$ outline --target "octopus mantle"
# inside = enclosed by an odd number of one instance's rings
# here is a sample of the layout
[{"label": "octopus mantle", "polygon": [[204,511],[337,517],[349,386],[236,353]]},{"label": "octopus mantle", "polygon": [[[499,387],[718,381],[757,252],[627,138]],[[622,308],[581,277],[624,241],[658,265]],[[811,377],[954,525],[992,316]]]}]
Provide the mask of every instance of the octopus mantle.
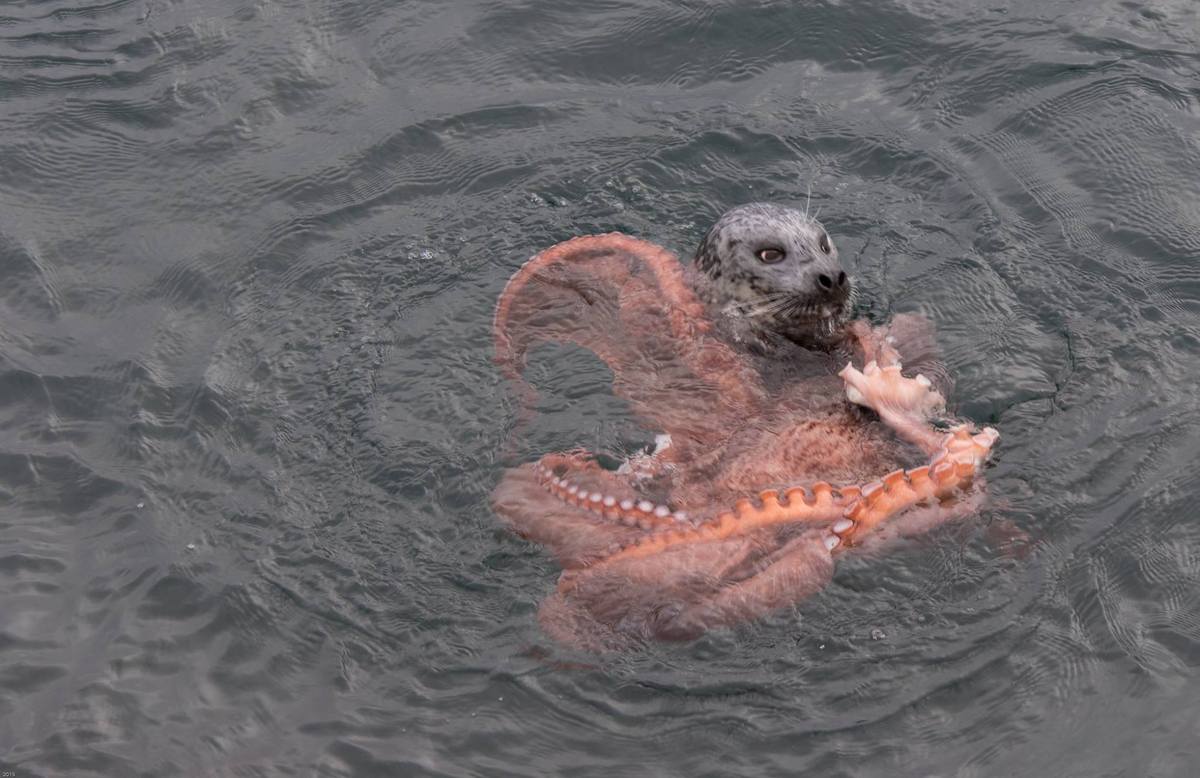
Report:
[{"label": "octopus mantle", "polygon": [[[493,494],[493,507],[515,532],[548,548],[565,568],[555,591],[543,604],[539,615],[544,628],[560,641],[592,651],[620,648],[648,639],[692,639],[706,630],[756,618],[818,592],[831,579],[835,558],[894,532],[915,533],[975,507],[980,472],[999,434],[991,427],[976,432],[967,424],[938,428],[929,420],[944,411],[943,396],[925,375],[904,376],[900,356],[907,344],[930,340],[926,322],[902,316],[880,329],[856,321],[846,327],[845,353],[865,363],[861,371],[849,363],[837,373],[820,357],[776,386],[765,380],[761,366],[724,340],[694,294],[676,257],[658,246],[616,233],[568,240],[535,256],[514,275],[498,301],[494,325],[497,362],[522,393],[521,420],[528,419],[534,393],[521,377],[528,349],[544,340],[576,344],[592,351],[612,368],[614,389],[644,426],[660,434],[656,451],[630,457],[616,470],[604,468],[593,454],[580,450],[551,454],[507,471]],[[925,463],[905,467],[915,450]]]}]

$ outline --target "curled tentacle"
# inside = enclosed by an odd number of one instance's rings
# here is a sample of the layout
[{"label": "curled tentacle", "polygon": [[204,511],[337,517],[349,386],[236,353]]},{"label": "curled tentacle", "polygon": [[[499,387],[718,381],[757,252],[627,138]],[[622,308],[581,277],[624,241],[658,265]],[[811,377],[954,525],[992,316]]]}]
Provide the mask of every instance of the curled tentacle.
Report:
[{"label": "curled tentacle", "polygon": [[535,394],[520,377],[530,347],[545,341],[572,343],[591,350],[614,371],[614,389],[651,428],[670,433],[680,446],[673,455],[682,455],[692,442],[711,446],[729,426],[718,421],[733,419],[760,405],[765,397],[758,375],[748,363],[728,345],[707,334],[711,326],[698,299],[687,286],[677,257],[654,244],[616,233],[571,239],[533,256],[512,278],[498,300],[493,326],[497,364],[521,389],[526,410]]},{"label": "curled tentacle", "polygon": [[681,339],[709,328],[702,305],[685,283],[682,268],[674,254],[654,244],[615,232],[600,235],[576,237],[546,249],[527,261],[508,282],[498,301],[493,321],[497,360],[523,359],[523,348],[507,340],[513,305],[525,287],[533,281],[576,288],[577,293],[586,298],[586,294],[578,289],[579,280],[568,278],[560,266],[585,264],[588,278],[601,278],[619,286],[627,280],[630,268],[604,261],[619,255],[632,256],[650,272],[661,295],[661,304],[668,315],[672,338]]},{"label": "curled tentacle", "polygon": [[[636,526],[628,526],[582,509],[550,492],[543,483],[543,475],[535,463],[507,469],[492,495],[492,509],[513,532],[548,549],[565,569],[584,567],[608,554],[615,545],[629,542],[646,531]],[[596,487],[601,486],[607,491],[615,491],[622,487],[618,481],[595,472],[584,472],[581,477]]]},{"label": "curled tentacle", "polygon": [[[597,517],[646,530],[690,525],[689,518],[684,512],[674,511],[666,505],[641,498],[622,480],[602,469],[593,461],[580,462],[579,455],[552,454],[544,457],[535,468],[539,482],[546,490],[563,502],[584,510]],[[596,479],[602,473],[604,478]]]},{"label": "curled tentacle", "polygon": [[933,388],[931,380],[922,374],[910,379],[902,375],[902,365],[897,358],[890,358],[888,364],[881,367],[877,361],[870,361],[861,372],[849,363],[838,373],[845,383],[846,396],[849,401],[870,408],[901,437],[931,453],[941,444],[941,434],[926,422],[945,408],[945,399]]},{"label": "curled tentacle", "polygon": [[902,376],[902,364],[898,360],[882,367],[875,361],[869,362],[861,372],[848,363],[839,374],[846,383],[847,398],[852,402],[871,408],[881,415],[892,414],[908,415],[920,419],[925,419],[945,408],[945,400],[932,386],[931,380],[922,375],[911,378]]},{"label": "curled tentacle", "polygon": [[996,430],[989,427],[973,436],[964,424],[944,437],[942,448],[929,465],[909,470],[897,470],[861,488],[861,497],[845,510],[845,514],[831,529],[842,540],[842,547],[854,546],[886,519],[921,502],[939,500],[968,487],[986,459],[999,436]]},{"label": "curled tentacle", "polygon": [[905,371],[910,375],[924,375],[931,383],[933,389],[943,397],[949,397],[953,394],[954,382],[947,369],[938,346],[932,323],[925,317],[918,314],[903,313],[895,315],[886,325],[874,326],[863,320],[856,320],[847,324],[844,330],[848,345],[858,351],[863,365],[875,361],[881,367],[900,363],[902,356]]}]

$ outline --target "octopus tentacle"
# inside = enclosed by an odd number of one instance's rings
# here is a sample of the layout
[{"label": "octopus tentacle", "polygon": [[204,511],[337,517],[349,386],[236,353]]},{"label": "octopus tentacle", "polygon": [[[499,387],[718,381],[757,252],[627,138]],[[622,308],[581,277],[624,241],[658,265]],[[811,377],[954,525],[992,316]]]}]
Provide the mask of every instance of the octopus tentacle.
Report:
[{"label": "octopus tentacle", "polygon": [[881,367],[877,361],[870,361],[861,372],[849,363],[838,373],[845,383],[846,396],[849,401],[873,409],[884,422],[899,435],[928,453],[933,453],[941,444],[941,434],[927,424],[927,420],[945,409],[945,400],[932,386],[932,382],[922,374],[910,379],[902,375],[902,363],[896,358],[886,365]]},{"label": "octopus tentacle", "polygon": [[949,434],[939,433],[927,420],[945,407],[945,401],[923,374],[910,379],[902,375],[899,355],[884,342],[876,353],[886,364],[871,360],[861,372],[849,364],[838,374],[845,380],[847,399],[870,408],[899,435],[933,455],[929,465],[911,470],[897,470],[872,483],[863,486],[861,498],[832,529],[844,546],[854,545],[883,520],[922,501],[944,498],[957,490],[966,488],[989,454],[999,434],[991,427],[973,435],[967,425],[960,425]]},{"label": "octopus tentacle", "polygon": [[806,535],[789,542],[766,567],[750,578],[725,585],[706,600],[685,604],[664,623],[656,625],[658,634],[664,638],[693,639],[712,627],[732,625],[751,616],[768,612],[802,600],[822,590],[832,580],[834,563],[827,546],[817,537]]},{"label": "octopus tentacle", "polygon": [[608,520],[649,530],[668,527],[689,526],[689,518],[685,512],[673,510],[665,504],[657,504],[628,493],[627,489],[616,493],[610,489],[581,486],[578,480],[570,478],[571,472],[581,469],[603,472],[593,461],[581,466],[578,455],[553,454],[543,457],[536,467],[539,483],[549,492],[564,502]]},{"label": "octopus tentacle", "polygon": [[[535,463],[507,469],[492,494],[492,507],[496,514],[514,533],[548,549],[565,569],[584,567],[607,555],[614,543],[627,542],[646,530],[607,520],[563,500],[549,492],[542,483]],[[592,474],[584,474],[592,484],[598,481]]]},{"label": "octopus tentacle", "polygon": [[[761,492],[757,500],[742,499],[707,522],[696,527],[665,529],[638,538],[612,549],[610,553],[590,566],[589,571],[626,561],[656,555],[676,546],[693,543],[715,542],[781,524],[801,522],[832,522],[830,533],[824,540],[825,548],[831,553],[852,547],[886,519],[921,502],[941,499],[968,487],[985,460],[998,437],[996,430],[989,427],[974,435],[965,424],[944,437],[941,448],[929,465],[907,470],[896,470],[869,484],[836,488],[825,482],[818,482],[809,489],[794,486],[782,494],[774,489]],[[578,574],[565,574],[560,581],[559,592],[569,592]]]},{"label": "octopus tentacle", "polygon": [[[652,243],[614,232],[598,235],[576,237],[557,244],[539,253],[528,261],[512,276],[499,297],[493,321],[497,359],[503,359],[510,345],[506,340],[508,321],[513,302],[525,286],[534,279],[547,280],[543,274],[555,264],[579,260],[581,254],[624,252],[637,257],[655,277],[665,307],[669,314],[672,336],[677,339],[707,330],[711,325],[704,317],[703,305],[685,282],[682,268],[674,254]],[[624,278],[612,277],[612,281],[622,283]]]},{"label": "octopus tentacle", "polygon": [[909,470],[897,470],[884,476],[881,480],[863,486],[860,497],[831,528],[843,548],[855,545],[884,520],[923,501],[940,500],[968,487],[986,459],[998,436],[997,430],[989,427],[973,436],[966,425],[962,425],[944,438],[942,447],[929,465]]},{"label": "octopus tentacle", "polygon": [[[629,543],[614,548],[611,553],[591,566],[589,570],[629,560],[656,555],[679,545],[719,541],[779,525],[798,522],[830,522],[842,516],[847,507],[859,499],[859,489],[853,486],[836,489],[826,482],[817,482],[809,488],[793,487],[782,493],[776,490],[767,490],[760,493],[757,500],[743,499],[705,523],[695,527],[664,530],[636,538]],[[574,576],[565,574],[560,582],[560,591],[569,591]]]},{"label": "octopus tentacle", "polygon": [[685,283],[682,267],[674,254],[654,244],[616,233],[570,239],[533,256],[511,279],[498,300],[493,323],[496,359],[504,374],[518,386],[522,394],[522,420],[527,417],[536,393],[520,377],[529,348],[541,341],[571,342],[595,352],[614,372],[614,391],[631,403],[634,412],[656,429],[672,433],[684,446],[688,441],[712,444],[726,426],[712,421],[736,417],[762,405],[765,395],[757,372],[734,349],[709,333],[711,322],[705,317],[703,305]]}]

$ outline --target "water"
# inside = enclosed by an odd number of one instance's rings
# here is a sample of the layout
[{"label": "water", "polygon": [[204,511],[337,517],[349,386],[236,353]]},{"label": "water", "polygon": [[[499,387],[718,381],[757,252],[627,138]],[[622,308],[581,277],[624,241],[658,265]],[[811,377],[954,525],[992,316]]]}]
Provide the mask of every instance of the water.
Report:
[{"label": "water", "polygon": [[[245,2],[44,0],[0,6],[0,764],[8,775],[681,775],[1192,776],[1200,766],[1200,538],[1196,377],[1200,372],[1200,17],[1193,1],[1040,0],[778,3]],[[794,610],[695,642],[596,659],[547,644],[534,615],[559,570],[544,552],[502,532],[487,505],[516,406],[490,361],[490,309],[509,274],[534,251],[575,234],[620,229],[688,253],[723,208],[755,198],[801,203],[809,187],[875,317],[920,310],[937,321],[963,415],[1001,428],[985,515],[880,560],[843,563],[831,588]],[[613,443],[625,417],[602,363],[579,349],[543,349],[531,370],[543,413],[522,444],[531,452]],[[1011,524],[1032,538],[1024,556],[999,549],[989,530]]]}]

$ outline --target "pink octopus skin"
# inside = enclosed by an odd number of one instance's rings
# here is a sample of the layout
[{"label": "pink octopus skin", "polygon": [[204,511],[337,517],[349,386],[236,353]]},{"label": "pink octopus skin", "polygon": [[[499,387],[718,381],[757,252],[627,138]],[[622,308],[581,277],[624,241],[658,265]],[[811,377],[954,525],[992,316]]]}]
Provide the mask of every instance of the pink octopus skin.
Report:
[{"label": "pink octopus skin", "polygon": [[[980,486],[979,473],[998,435],[990,428],[975,433],[964,423],[948,433],[932,428],[927,418],[943,408],[943,399],[925,377],[905,378],[899,357],[913,332],[928,340],[928,325],[912,316],[877,329],[856,321],[845,328],[845,350],[867,363],[861,372],[848,363],[838,374],[820,357],[778,388],[767,385],[753,360],[723,340],[690,288],[678,258],[656,245],[616,233],[572,239],[545,250],[517,271],[500,297],[493,326],[498,364],[519,389],[527,410],[534,392],[520,377],[528,349],[542,341],[572,343],[591,350],[613,370],[615,391],[648,429],[669,435],[669,447],[632,459],[617,471],[605,469],[585,450],[557,453],[507,470],[493,493],[493,508],[514,532],[547,548],[564,568],[555,592],[545,600],[538,615],[545,631],[564,644],[590,651],[620,650],[652,639],[687,640],[713,629],[755,619],[819,592],[831,580],[836,557],[887,537],[889,526],[917,533],[975,507]],[[927,461],[915,467],[908,443]],[[855,403],[871,409],[878,422],[854,408]]]}]

